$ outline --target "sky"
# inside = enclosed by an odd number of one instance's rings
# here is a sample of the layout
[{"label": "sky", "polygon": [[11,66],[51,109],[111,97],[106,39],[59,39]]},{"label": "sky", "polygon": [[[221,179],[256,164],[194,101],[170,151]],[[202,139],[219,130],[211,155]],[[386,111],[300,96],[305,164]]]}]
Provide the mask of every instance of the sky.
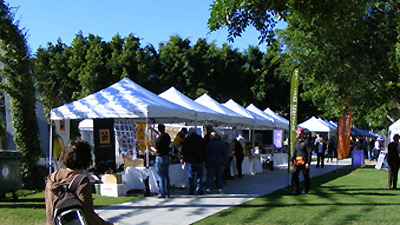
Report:
[{"label": "sky", "polygon": [[[140,38],[142,47],[151,44],[157,48],[160,43],[166,43],[171,36],[178,35],[183,39],[188,38],[193,46],[199,38],[206,38],[208,43],[215,42],[220,48],[223,43],[227,43],[243,52],[250,45],[257,46],[259,34],[254,28],[250,28],[232,43],[227,41],[228,34],[225,29],[215,31],[210,33],[207,23],[210,16],[211,0],[120,0],[110,1],[98,0],[23,0],[4,0],[11,7],[18,7],[15,19],[19,21],[19,25],[27,34],[27,43],[33,55],[39,47],[46,47],[48,42],[55,44],[59,38],[69,46],[78,32],[82,31],[85,37],[90,34],[97,35],[107,42],[118,33],[122,37],[126,37],[131,33]],[[259,45],[261,51],[266,52],[266,44]],[[283,22],[280,27],[284,26]]]}]

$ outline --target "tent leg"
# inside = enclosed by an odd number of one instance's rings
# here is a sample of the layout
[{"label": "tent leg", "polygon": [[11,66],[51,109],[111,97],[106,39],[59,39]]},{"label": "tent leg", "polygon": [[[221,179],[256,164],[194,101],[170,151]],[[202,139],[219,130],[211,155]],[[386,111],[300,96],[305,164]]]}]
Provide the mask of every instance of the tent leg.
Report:
[{"label": "tent leg", "polygon": [[[147,175],[145,179],[143,179],[143,193],[145,197],[148,196],[150,196],[149,179],[150,172],[149,167],[149,153],[150,153],[148,144],[150,143],[145,143],[146,145],[146,151],[145,155],[146,159],[146,169]],[[148,119],[148,115],[146,118],[146,128],[144,129],[148,129],[149,125]],[[150,141],[149,139],[148,141]]]},{"label": "tent leg", "polygon": [[49,143],[49,158],[48,156],[49,163],[48,161],[49,165],[49,176],[52,172],[52,163],[53,159],[52,161],[53,156],[52,158],[53,144],[53,137],[52,139],[53,133],[53,122],[54,121],[50,120],[50,132],[49,136],[50,134]]}]

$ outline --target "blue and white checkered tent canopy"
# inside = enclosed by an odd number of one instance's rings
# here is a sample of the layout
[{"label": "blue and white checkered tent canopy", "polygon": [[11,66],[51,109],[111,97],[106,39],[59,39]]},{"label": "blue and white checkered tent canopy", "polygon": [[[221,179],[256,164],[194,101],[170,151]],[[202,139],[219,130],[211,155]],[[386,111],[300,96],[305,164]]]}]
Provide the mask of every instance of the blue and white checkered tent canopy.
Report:
[{"label": "blue and white checkered tent canopy", "polygon": [[172,87],[167,90],[159,95],[161,97],[167,100],[186,108],[192,110],[196,111],[196,122],[203,124],[213,123],[229,125],[231,122],[230,116],[213,110],[196,102],[185,95],[173,87]]},{"label": "blue and white checkered tent canopy", "polygon": [[122,118],[144,120],[147,118],[153,119],[153,122],[162,123],[167,122],[171,123],[175,122],[194,121],[196,112],[183,107],[162,98],[135,83],[128,78],[124,78],[124,79],[100,91],[78,100],[51,110],[50,115],[51,120],[74,119],[85,119],[114,118]]}]

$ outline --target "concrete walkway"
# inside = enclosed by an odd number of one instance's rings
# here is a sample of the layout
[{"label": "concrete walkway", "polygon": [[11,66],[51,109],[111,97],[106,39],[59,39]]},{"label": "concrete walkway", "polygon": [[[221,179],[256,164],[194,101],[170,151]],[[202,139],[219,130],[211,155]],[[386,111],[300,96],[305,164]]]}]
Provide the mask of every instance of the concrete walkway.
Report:
[{"label": "concrete walkway", "polygon": [[[225,185],[223,194],[212,194],[196,196],[192,196],[188,195],[188,189],[176,190],[171,194],[171,198],[163,199],[157,199],[152,197],[148,197],[118,205],[109,206],[96,209],[96,212],[107,221],[122,225],[129,225],[133,224],[146,225],[154,224],[157,225],[164,225],[191,224],[218,212],[222,211],[230,207],[239,205],[258,197],[265,195],[286,187],[290,183],[287,169],[277,169],[273,171],[265,171],[252,176],[245,176],[241,179],[237,179],[230,181]],[[310,177],[318,176],[335,170],[344,166],[351,165],[351,159],[346,159],[338,162],[326,163],[324,169],[317,169],[314,162],[311,166],[310,173]]]}]

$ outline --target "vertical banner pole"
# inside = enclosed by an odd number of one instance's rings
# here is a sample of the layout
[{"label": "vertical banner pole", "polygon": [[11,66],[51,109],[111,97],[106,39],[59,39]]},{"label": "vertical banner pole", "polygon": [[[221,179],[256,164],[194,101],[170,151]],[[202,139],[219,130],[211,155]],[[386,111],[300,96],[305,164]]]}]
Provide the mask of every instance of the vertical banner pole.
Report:
[{"label": "vertical banner pole", "polygon": [[[298,96],[299,74],[299,69],[297,66],[294,70],[291,81],[290,103],[289,134],[289,140],[288,161],[288,174],[291,172],[290,165],[291,156],[294,151],[294,144],[296,140],[296,136],[294,134],[297,128],[297,118],[298,100]],[[288,176],[288,188],[289,186],[289,174]]]}]

